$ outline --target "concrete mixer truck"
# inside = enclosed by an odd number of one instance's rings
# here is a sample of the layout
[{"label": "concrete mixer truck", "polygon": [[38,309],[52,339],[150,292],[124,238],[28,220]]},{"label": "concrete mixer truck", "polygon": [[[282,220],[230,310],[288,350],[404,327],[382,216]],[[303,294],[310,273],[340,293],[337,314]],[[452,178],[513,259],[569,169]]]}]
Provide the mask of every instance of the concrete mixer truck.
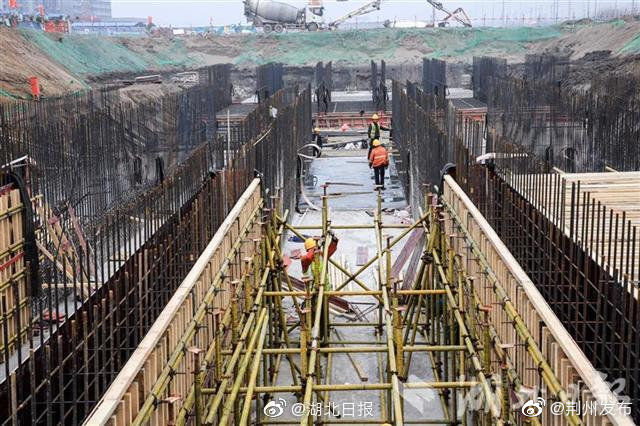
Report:
[{"label": "concrete mixer truck", "polygon": [[[244,0],[245,12],[248,21],[253,23],[256,28],[263,28],[264,33],[281,32],[287,29],[293,29],[315,31],[322,29],[334,30],[342,23],[352,18],[374,12],[379,11],[384,0],[373,0],[326,25],[322,19],[324,8],[321,0],[309,0],[307,7],[299,8],[290,4],[271,0]],[[434,9],[447,15],[437,25],[442,28],[453,21],[467,27],[472,27],[471,20],[462,8],[458,8],[451,12],[444,7],[442,3],[435,0],[426,0]],[[396,26],[389,21],[384,26]]]},{"label": "concrete mixer truck", "polygon": [[305,8],[299,8],[290,4],[269,0],[244,0],[245,15],[248,22],[252,22],[255,27],[262,28],[265,33],[269,33],[273,31],[280,33],[287,29],[292,29],[314,31],[324,28],[324,23],[322,17],[324,9],[321,3],[312,1]]}]

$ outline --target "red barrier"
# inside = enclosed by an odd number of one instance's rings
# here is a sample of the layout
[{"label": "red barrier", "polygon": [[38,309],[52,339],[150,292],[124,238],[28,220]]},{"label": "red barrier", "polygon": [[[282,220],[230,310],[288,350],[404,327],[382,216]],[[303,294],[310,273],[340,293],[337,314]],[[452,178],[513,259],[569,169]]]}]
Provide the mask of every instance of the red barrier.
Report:
[{"label": "red barrier", "polygon": [[69,26],[68,22],[63,20],[64,21],[46,21],[44,24],[44,30],[45,32],[54,33],[68,33],[69,31]]},{"label": "red barrier", "polygon": [[40,97],[40,88],[39,84],[38,79],[37,77],[32,77],[28,80],[30,80],[31,90],[31,92],[34,98],[36,98],[36,99]]}]

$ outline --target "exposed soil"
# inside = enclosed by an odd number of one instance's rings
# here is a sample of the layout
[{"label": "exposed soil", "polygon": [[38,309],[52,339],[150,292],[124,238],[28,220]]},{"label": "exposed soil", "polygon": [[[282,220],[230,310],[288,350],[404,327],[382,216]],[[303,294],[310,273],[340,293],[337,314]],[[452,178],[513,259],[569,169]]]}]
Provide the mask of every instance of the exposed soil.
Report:
[{"label": "exposed soil", "polygon": [[75,75],[42,51],[36,46],[28,42],[16,31],[0,26],[0,76],[0,94],[6,96],[10,94],[17,97],[30,97],[31,93],[29,82],[29,77],[38,76],[42,96],[57,96],[67,93],[82,90],[87,87],[82,78]]},{"label": "exposed soil", "polygon": [[[94,38],[82,35],[47,35],[36,37],[23,31],[0,27],[0,99],[14,97],[28,98],[30,94],[29,77],[38,76],[43,96],[56,96],[144,73],[169,73],[219,63],[233,63],[237,97],[252,94],[255,78],[255,65],[275,60],[297,68],[289,68],[287,78],[302,82],[311,80],[316,61],[334,61],[334,88],[368,88],[369,61],[385,59],[391,78],[421,80],[421,61],[423,57],[438,57],[461,66],[455,75],[466,74],[473,56],[492,55],[507,58],[510,63],[522,62],[527,53],[554,53],[566,55],[575,63],[568,78],[573,84],[581,84],[602,73],[640,73],[640,20],[630,19],[597,24],[584,21],[543,28],[509,28],[389,29],[349,32],[313,33],[292,33],[277,35],[192,36],[177,38],[167,36]],[[173,89],[153,88],[154,92]],[[95,43],[97,54],[91,55]]]},{"label": "exposed soil", "polygon": [[536,47],[536,52],[542,52],[568,54],[572,60],[576,60],[581,58],[591,52],[604,51],[610,51],[615,56],[623,56],[639,52],[625,51],[625,48],[636,38],[640,35],[640,21],[631,18],[627,20],[618,20],[613,22],[596,25],[583,26],[575,31],[567,34],[555,39],[541,42]]}]

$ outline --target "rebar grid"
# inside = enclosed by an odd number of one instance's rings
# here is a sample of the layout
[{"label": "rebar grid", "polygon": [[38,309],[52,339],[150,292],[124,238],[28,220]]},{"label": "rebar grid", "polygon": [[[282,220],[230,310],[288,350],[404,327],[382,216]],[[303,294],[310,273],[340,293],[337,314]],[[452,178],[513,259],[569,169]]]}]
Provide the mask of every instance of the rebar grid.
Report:
[{"label": "rebar grid", "polygon": [[441,60],[424,58],[423,61],[422,89],[428,94],[436,95],[439,103],[443,105],[446,98],[447,85],[446,70],[446,62]]},{"label": "rebar grid", "polygon": [[507,71],[507,63],[506,59],[490,57],[473,57],[472,88],[474,93],[474,97],[484,102],[486,102],[491,93],[491,86],[492,80],[499,80],[505,78]]},{"label": "rebar grid", "polygon": [[[161,312],[171,296],[255,174],[262,176],[264,192],[273,193],[277,187],[296,188],[296,169],[281,167],[287,160],[294,164],[296,149],[304,143],[311,127],[309,90],[294,90],[272,98],[287,98],[287,102],[269,122],[271,133],[261,140],[256,138],[228,150],[215,136],[215,95],[227,100],[230,94],[221,92],[228,68],[207,70],[203,85],[166,98],[163,102],[128,107],[96,102],[92,96],[55,100],[45,103],[16,105],[16,121],[3,109],[1,135],[6,163],[18,152],[30,153],[28,157],[12,164],[12,169],[23,174],[37,216],[22,219],[35,222],[42,267],[39,275],[43,296],[28,295],[33,308],[31,321],[26,325],[29,342],[20,352],[5,346],[1,385],[0,390],[0,423],[29,422],[48,424],[81,422],[108,387]],[[140,166],[136,161],[119,163],[118,151],[109,147],[130,144],[134,153],[154,159],[164,149],[175,164],[155,161],[155,171],[142,175],[142,185],[135,184]],[[284,198],[287,203],[296,202],[294,189]],[[69,188],[65,182],[77,178],[79,184]],[[52,140],[42,128],[58,132]],[[97,190],[111,195],[102,198],[95,196]],[[153,123],[166,123],[163,133]],[[65,164],[76,165],[73,172],[67,170]],[[95,161],[103,161],[101,167],[92,167]],[[63,169],[55,167],[61,157]],[[109,172],[101,177],[102,165]],[[6,320],[0,332],[7,332]],[[36,117],[30,124],[24,118]],[[130,183],[126,171],[133,173]],[[268,103],[261,107],[268,112]],[[0,313],[6,319],[7,310]]]},{"label": "rebar grid", "polygon": [[314,91],[316,104],[316,112],[324,111],[325,115],[328,112],[331,101],[331,95],[333,88],[332,62],[328,62],[326,65],[322,62],[318,62],[315,68],[314,81],[315,87]]},{"label": "rebar grid", "polygon": [[[20,176],[24,185],[23,202],[31,205],[32,215],[24,215],[21,220],[34,228],[40,267],[30,279],[31,287],[27,295],[31,316],[23,326],[29,339],[22,347],[3,348],[0,422],[68,423],[80,421],[108,384],[170,296],[171,290],[211,230],[226,212],[194,213],[194,202],[211,207],[210,192],[225,184],[207,179],[210,159],[216,151],[206,144],[217,105],[223,105],[228,97],[215,82],[203,78],[201,85],[164,98],[164,103],[142,102],[136,105],[122,104],[115,92],[96,92],[37,102],[23,102],[1,106],[2,181],[15,180],[12,176]],[[135,293],[129,285],[133,281],[144,284],[147,293]],[[207,216],[209,225],[199,230],[193,225]],[[136,271],[142,268],[148,271],[143,278]],[[2,321],[1,330],[7,333],[7,321]],[[189,168],[176,163],[183,160],[189,161]],[[144,303],[149,309],[138,309],[138,303]]]},{"label": "rebar grid", "polygon": [[376,61],[371,60],[371,78],[370,80],[372,97],[373,107],[375,111],[387,111],[387,103],[389,99],[388,92],[388,88],[386,84],[387,79],[386,64],[385,60],[381,60],[379,72]]},{"label": "rebar grid", "polygon": [[571,66],[570,57],[566,55],[548,54],[525,54],[524,75],[527,80],[536,81],[544,81],[550,84],[556,84],[561,81],[568,75]]},{"label": "rebar grid", "polygon": [[256,94],[258,103],[264,102],[266,100],[284,87],[283,78],[283,63],[267,63],[257,67],[256,74]]},{"label": "rebar grid", "polygon": [[[481,81],[483,86],[474,90],[474,95],[488,104],[488,146],[493,150],[498,150],[498,143],[517,145],[544,160],[552,167],[557,167],[566,172],[591,172],[604,171],[607,166],[619,171],[640,171],[640,150],[637,141],[640,136],[640,81],[633,77],[601,77],[592,81],[588,90],[579,90],[562,87],[559,81],[551,81],[547,78],[520,78],[507,77],[503,71],[498,71],[501,60],[494,58],[481,58],[486,67],[474,68],[474,81]],[[556,65],[552,62],[546,66],[550,74]]]},{"label": "rebar grid", "polygon": [[[451,133],[442,126],[439,116],[448,111],[435,112],[423,109],[412,97],[409,89],[394,83],[394,138],[404,166],[418,170],[410,178],[407,170],[403,183],[409,194],[419,193],[422,185],[436,183],[442,190],[443,178],[433,175],[433,171],[442,168],[448,161],[456,166],[450,173],[487,219],[525,270],[595,368],[606,373],[610,382],[623,378],[625,385],[624,394],[631,397],[634,414],[637,418],[638,364],[640,333],[635,323],[639,307],[637,299],[637,267],[640,256],[637,230],[624,215],[598,202],[577,183],[567,184],[562,176],[552,172],[552,163],[523,147],[528,143],[527,134],[517,134],[515,140],[504,139],[499,129],[490,129],[489,139],[493,144],[484,145],[482,124],[470,120],[460,125],[462,132]],[[475,158],[493,149],[496,153],[486,166],[475,162]],[[505,100],[504,109],[509,110],[510,106]],[[537,345],[542,345],[538,335]]]}]

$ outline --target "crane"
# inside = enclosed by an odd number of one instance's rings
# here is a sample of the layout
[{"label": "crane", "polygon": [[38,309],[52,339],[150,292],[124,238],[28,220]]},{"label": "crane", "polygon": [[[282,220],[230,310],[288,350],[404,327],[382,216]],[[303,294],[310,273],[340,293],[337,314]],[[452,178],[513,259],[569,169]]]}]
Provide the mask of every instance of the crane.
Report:
[{"label": "crane", "polygon": [[464,10],[460,7],[451,12],[445,9],[442,3],[438,2],[434,0],[426,0],[431,6],[437,10],[441,11],[448,15],[441,22],[448,22],[449,19],[452,18],[460,23],[466,27],[472,27],[471,21],[469,17]]},{"label": "crane", "polygon": [[[453,19],[466,27],[472,27],[471,21],[465,11],[460,7],[451,12],[444,8],[443,4],[434,0],[426,0],[433,8],[446,14],[446,17],[441,22],[445,25],[449,19]],[[381,4],[383,0],[374,0],[351,12],[337,19],[329,24],[329,29],[336,29],[341,24],[347,20],[357,16],[359,16],[380,10]],[[338,0],[342,2],[346,0]]]}]

